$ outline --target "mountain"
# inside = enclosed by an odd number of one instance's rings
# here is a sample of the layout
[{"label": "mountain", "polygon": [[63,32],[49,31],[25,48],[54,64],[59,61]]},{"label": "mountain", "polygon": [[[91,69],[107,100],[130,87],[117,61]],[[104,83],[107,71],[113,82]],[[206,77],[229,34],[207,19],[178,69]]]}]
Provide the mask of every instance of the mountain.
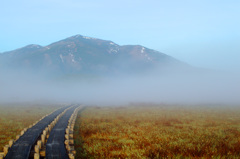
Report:
[{"label": "mountain", "polygon": [[0,54],[0,68],[15,69],[26,69],[34,71],[43,71],[68,74],[76,73],[89,74],[101,74],[124,73],[130,73],[147,71],[156,68],[167,67],[171,66],[178,67],[188,67],[186,63],[181,62],[174,58],[160,52],[138,45],[127,45],[121,46],[113,42],[84,36],[80,35],[76,35],[51,44],[47,46],[33,45],[29,45],[22,48]]}]

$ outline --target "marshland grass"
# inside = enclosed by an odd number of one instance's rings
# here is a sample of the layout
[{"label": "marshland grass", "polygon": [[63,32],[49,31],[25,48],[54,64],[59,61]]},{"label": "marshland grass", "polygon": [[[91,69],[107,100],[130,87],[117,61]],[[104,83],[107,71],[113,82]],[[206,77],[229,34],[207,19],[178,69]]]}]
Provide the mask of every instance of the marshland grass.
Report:
[{"label": "marshland grass", "polygon": [[196,106],[192,107],[188,106],[129,106],[127,107],[88,107],[83,112],[79,113],[75,128],[75,146],[77,150],[77,158],[164,158],[240,158],[240,107],[218,107]]}]

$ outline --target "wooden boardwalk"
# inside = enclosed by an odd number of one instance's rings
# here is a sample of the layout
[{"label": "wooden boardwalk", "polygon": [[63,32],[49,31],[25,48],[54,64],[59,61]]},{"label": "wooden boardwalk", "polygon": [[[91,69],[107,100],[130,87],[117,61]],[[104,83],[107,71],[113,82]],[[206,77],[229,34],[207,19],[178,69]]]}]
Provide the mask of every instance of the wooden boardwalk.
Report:
[{"label": "wooden boardwalk", "polygon": [[66,129],[68,125],[68,122],[70,118],[74,111],[77,107],[73,107],[66,111],[66,112],[61,118],[50,133],[50,135],[47,141],[46,148],[46,159],[67,159],[69,158],[68,153],[65,146],[65,135]]},{"label": "wooden boardwalk", "polygon": [[[72,105],[65,107],[61,108],[50,114],[42,118],[41,120],[21,134],[21,135],[16,141],[9,145],[10,147],[5,157],[0,155],[0,159],[2,158],[7,159],[26,159],[31,158],[38,159],[42,158],[51,159],[66,159],[70,158],[70,159],[74,158],[75,153],[76,153],[73,147],[73,129],[77,115],[77,112],[83,108],[76,105]],[[69,132],[71,132],[70,139],[69,138]]]}]

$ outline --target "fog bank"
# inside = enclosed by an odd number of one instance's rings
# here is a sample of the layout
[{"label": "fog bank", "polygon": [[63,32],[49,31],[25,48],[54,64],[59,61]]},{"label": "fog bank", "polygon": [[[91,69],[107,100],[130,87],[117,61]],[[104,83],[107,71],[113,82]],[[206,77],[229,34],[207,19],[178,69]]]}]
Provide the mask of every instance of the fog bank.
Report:
[{"label": "fog bank", "polygon": [[37,73],[33,74],[33,73],[6,71],[0,71],[0,102],[50,101],[55,102],[74,102],[86,104],[109,105],[127,104],[130,102],[148,102],[157,103],[180,104],[240,104],[240,84],[239,86],[240,77],[236,74],[232,73],[200,72],[202,73],[187,72],[179,72],[163,73],[153,72],[145,74],[131,75],[124,75],[100,77],[73,76],[66,78],[61,76],[57,77],[51,77]]}]

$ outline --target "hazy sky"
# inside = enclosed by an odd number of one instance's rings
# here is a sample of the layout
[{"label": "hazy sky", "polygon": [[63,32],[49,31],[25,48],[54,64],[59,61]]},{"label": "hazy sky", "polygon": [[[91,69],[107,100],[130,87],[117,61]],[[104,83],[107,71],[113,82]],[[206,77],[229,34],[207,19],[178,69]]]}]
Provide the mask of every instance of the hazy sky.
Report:
[{"label": "hazy sky", "polygon": [[140,44],[167,54],[193,65],[203,67],[232,70],[231,69],[240,71],[240,0],[180,0],[123,0],[119,1],[105,0],[32,0],[2,0],[0,6],[0,52],[12,50],[33,43],[43,45],[43,46],[76,34],[79,34],[113,41],[121,45],[128,44]]}]

